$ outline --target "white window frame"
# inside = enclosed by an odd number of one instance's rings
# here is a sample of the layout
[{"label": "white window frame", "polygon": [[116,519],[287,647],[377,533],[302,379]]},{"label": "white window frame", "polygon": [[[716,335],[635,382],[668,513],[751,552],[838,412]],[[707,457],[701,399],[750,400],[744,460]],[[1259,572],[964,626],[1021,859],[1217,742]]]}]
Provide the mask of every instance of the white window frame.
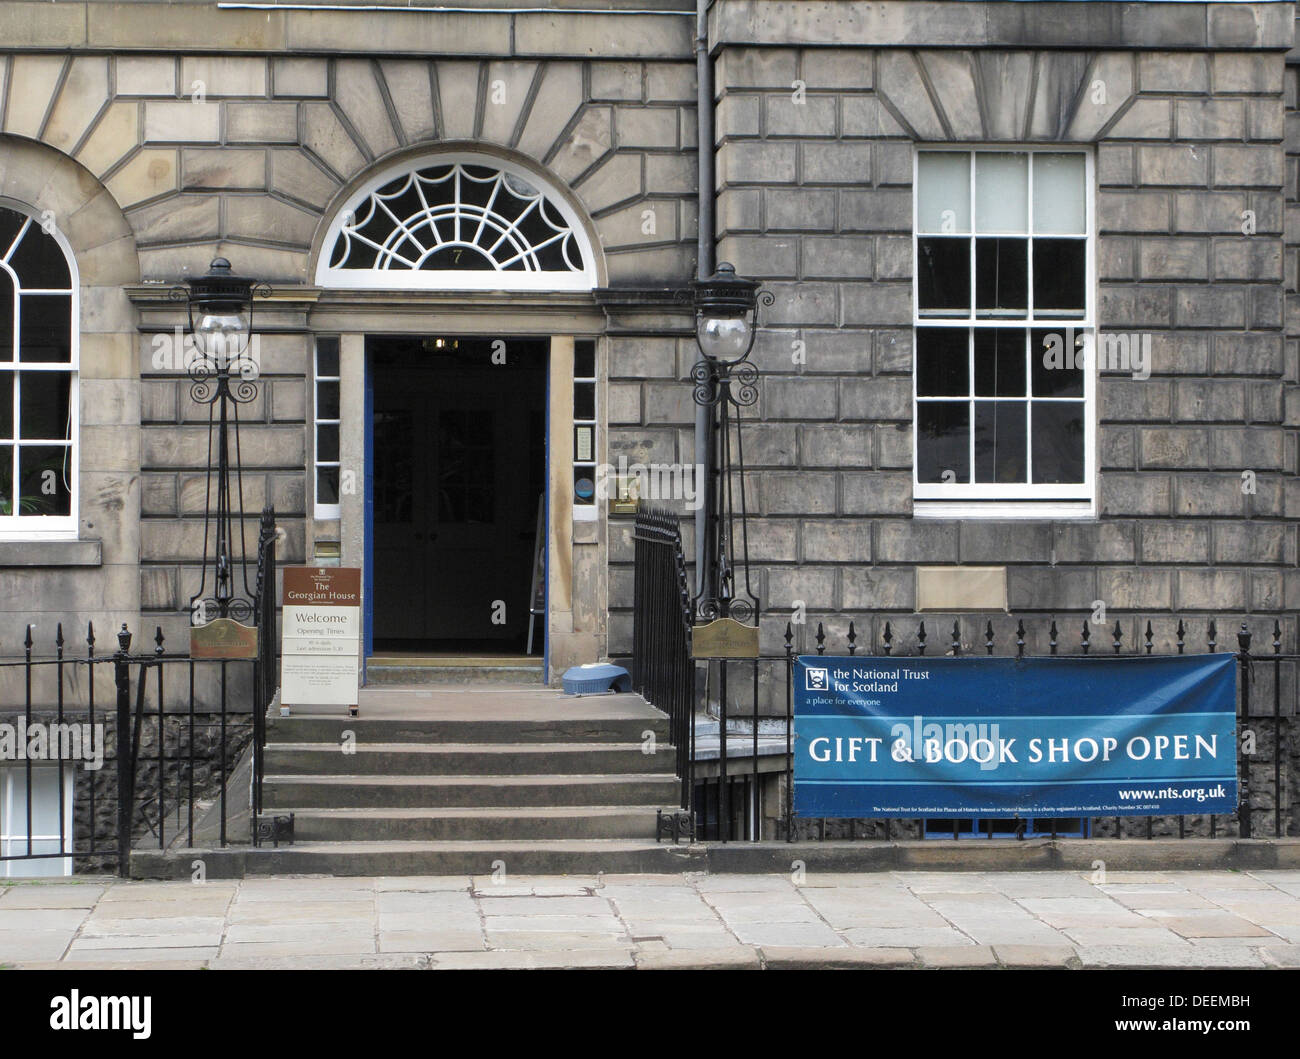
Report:
[{"label": "white window frame", "polygon": [[[338,385],[341,403],[341,336],[324,334],[314,336],[312,350],[312,455],[311,476],[313,500],[313,512],[315,520],[336,520],[341,518],[341,498],[342,488],[341,465],[341,447],[338,461],[322,461],[319,457],[319,426],[332,425],[339,427],[340,447],[342,442],[342,426],[341,419],[320,418],[319,387],[320,382],[332,382]],[[318,470],[323,467],[336,467],[339,471],[340,502],[330,504],[320,502],[318,493],[319,485]],[[340,344],[339,355],[339,376],[323,376],[319,374],[319,343],[321,339],[330,339]]]},{"label": "white window frame", "polygon": [[[593,483],[597,482],[600,431],[599,426],[600,404],[599,366],[598,361],[600,354],[599,343],[593,338],[575,338],[574,376],[573,380],[575,393],[573,427],[575,441],[573,456],[573,483],[575,490],[580,469],[590,470]],[[596,521],[599,511],[599,493],[594,493],[590,502],[580,502],[574,492],[573,506],[573,521]],[[578,384],[591,384],[593,397],[592,418],[581,418],[577,417],[576,389]],[[577,371],[576,344],[588,340],[592,343],[592,370],[594,374],[590,376],[578,376]],[[578,460],[577,455],[576,439],[577,427],[588,426],[592,429],[592,447],[590,460]]]},{"label": "white window frame", "polygon": [[[6,271],[17,293],[70,295],[70,359],[68,364],[22,362],[19,340],[21,333],[21,296],[15,299],[13,329],[14,360],[0,363],[0,371],[9,372],[49,371],[70,375],[69,406],[69,460],[68,469],[69,515],[22,515],[18,509],[20,484],[16,467],[14,473],[12,514],[0,516],[0,540],[77,540],[79,516],[79,495],[80,421],[79,388],[80,286],[75,256],[67,239],[57,226],[50,232],[62,251],[69,270],[70,288],[25,288],[6,260],[0,258],[0,269]],[[30,225],[42,225],[42,217],[34,208],[20,201],[0,196],[0,205],[28,217],[28,222],[10,246],[18,244]],[[13,414],[15,440],[21,438],[20,397],[15,386]],[[7,255],[12,247],[2,247],[0,253]],[[15,450],[23,443],[15,441]]]},{"label": "white window frame", "polygon": [[[581,217],[565,197],[538,174],[514,162],[487,154],[458,152],[429,154],[386,169],[369,180],[345,202],[333,219],[322,242],[315,281],[318,286],[339,289],[385,289],[453,291],[589,291],[597,285],[594,251]],[[476,165],[519,178],[539,190],[549,206],[556,209],[573,235],[582,259],[582,269],[569,271],[473,270],[424,270],[405,267],[356,269],[330,267],[341,232],[362,212],[374,191],[395,180],[429,166]],[[439,247],[476,245],[473,238],[461,238],[460,219],[456,219],[454,238],[440,242]],[[482,226],[476,218],[472,220],[477,229]],[[387,212],[399,222],[405,220]]]},{"label": "white window frame", "polygon": [[[13,791],[15,783],[25,784],[25,763],[10,763],[0,770],[0,852],[7,856],[24,853],[27,847],[26,818],[25,812],[15,821]],[[73,857],[69,855],[62,857],[55,856],[38,859],[0,860],[0,878],[29,878],[71,876],[73,872]],[[65,766],[63,777],[64,849],[71,849],[73,841],[74,768]],[[14,866],[47,864],[60,866],[61,870],[39,874],[28,872],[14,874]],[[33,844],[43,841],[58,841],[61,837],[57,832],[52,834],[37,833],[32,836]],[[32,763],[33,774],[42,769],[57,771],[58,765]]]},{"label": "white window frame", "polygon": [[[1084,480],[1082,485],[984,482],[954,483],[922,483],[917,479],[919,448],[917,378],[918,354],[917,329],[948,326],[965,330],[1002,322],[1019,330],[1070,329],[1076,334],[1087,332],[1097,336],[1096,214],[1095,209],[1095,152],[1087,147],[1069,144],[993,143],[989,144],[933,143],[916,145],[913,152],[913,217],[912,221],[913,289],[912,450],[914,517],[956,518],[973,517],[1023,518],[1095,518],[1098,488],[1096,358],[1083,373],[1084,435]],[[1035,318],[1033,314],[1033,180],[1034,168],[1031,158],[1027,167],[1028,308],[1024,318],[1004,319],[978,316],[973,296],[966,316],[921,316],[919,304],[919,239],[931,236],[950,236],[958,233],[922,232],[919,226],[920,183],[919,163],[922,152],[966,153],[970,160],[970,279],[973,291],[976,281],[976,155],[980,153],[1025,154],[1081,154],[1085,161],[1085,306],[1082,318]],[[1031,376],[1027,372],[1026,383],[1030,416],[1034,402],[1054,399],[1033,397]],[[972,396],[971,474],[975,468]],[[972,395],[974,384],[973,341],[969,371]],[[1032,443],[1026,455],[1032,467]]]}]

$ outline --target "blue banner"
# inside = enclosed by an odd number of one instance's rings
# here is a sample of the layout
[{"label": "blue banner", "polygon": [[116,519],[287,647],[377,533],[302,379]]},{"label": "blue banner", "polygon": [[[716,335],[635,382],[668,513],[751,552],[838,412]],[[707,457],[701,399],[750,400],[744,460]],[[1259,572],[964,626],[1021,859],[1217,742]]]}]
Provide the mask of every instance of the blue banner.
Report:
[{"label": "blue banner", "polygon": [[794,808],[796,815],[819,817],[987,817],[1223,814],[1237,811],[1235,657],[1232,653],[1194,656],[1059,658],[798,657],[794,667],[795,757]]}]

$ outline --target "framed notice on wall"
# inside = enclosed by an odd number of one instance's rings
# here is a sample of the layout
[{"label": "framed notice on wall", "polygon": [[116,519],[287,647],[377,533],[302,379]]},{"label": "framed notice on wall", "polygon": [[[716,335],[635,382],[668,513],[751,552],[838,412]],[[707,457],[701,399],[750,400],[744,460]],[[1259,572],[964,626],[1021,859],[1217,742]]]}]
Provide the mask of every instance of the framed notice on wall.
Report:
[{"label": "framed notice on wall", "polygon": [[289,567],[284,570],[282,620],[281,705],[356,705],[358,701],[361,619],[361,571],[357,568],[319,567]]}]

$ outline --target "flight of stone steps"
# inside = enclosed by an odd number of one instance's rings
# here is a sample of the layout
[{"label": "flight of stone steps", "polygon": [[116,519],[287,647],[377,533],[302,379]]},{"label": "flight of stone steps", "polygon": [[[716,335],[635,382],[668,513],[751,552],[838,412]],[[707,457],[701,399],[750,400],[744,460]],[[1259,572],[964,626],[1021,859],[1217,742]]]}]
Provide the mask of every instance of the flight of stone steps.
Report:
[{"label": "flight of stone steps", "polygon": [[[269,718],[265,755],[264,814],[294,814],[295,840],[292,846],[229,849],[212,853],[210,875],[287,873],[347,875],[550,874],[675,870],[688,848],[656,843],[656,810],[677,806],[680,792],[665,716],[632,694],[568,698],[551,689],[539,689],[462,691],[454,709],[404,709],[398,717],[362,706],[359,718],[321,713]],[[136,853],[132,874],[169,875],[188,872],[185,850],[164,854]],[[447,703],[456,692],[444,692],[438,702]]]}]

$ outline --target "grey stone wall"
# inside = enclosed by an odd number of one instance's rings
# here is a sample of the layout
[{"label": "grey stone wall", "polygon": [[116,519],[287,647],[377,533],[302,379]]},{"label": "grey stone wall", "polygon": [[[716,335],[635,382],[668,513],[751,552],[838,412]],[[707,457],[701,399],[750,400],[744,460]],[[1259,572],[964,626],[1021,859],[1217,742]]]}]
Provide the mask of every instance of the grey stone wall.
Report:
[{"label": "grey stone wall", "polygon": [[[1294,528],[1285,522],[1284,483],[1294,469],[1286,462],[1282,304],[1283,62],[1280,52],[953,52],[735,47],[724,50],[718,62],[719,254],[765,282],[776,297],[754,357],[766,374],[750,451],[757,499],[751,533],[766,579],[765,649],[775,649],[795,599],[840,635],[853,616],[860,636],[879,637],[881,620],[914,615],[914,565],[1006,564],[1010,612],[1082,615],[1101,599],[1134,641],[1148,618],[1200,612],[1230,630],[1241,617],[1282,619],[1288,648],[1296,635],[1282,598],[1283,573],[1296,562]],[[1017,143],[1028,141],[1097,145],[1099,327],[1152,333],[1154,370],[1145,382],[1103,374],[1099,381],[1100,516],[1078,522],[914,519],[911,483],[911,176],[913,143]],[[1157,623],[1157,651],[1171,647],[1172,622]],[[1087,89],[1101,80],[1107,102],[1093,105]],[[791,363],[796,341],[806,347],[806,365]],[[1255,235],[1241,234],[1247,210],[1255,216]],[[953,616],[934,614],[932,627],[950,627]],[[1253,472],[1255,493],[1243,492],[1244,471]],[[801,81],[807,92],[798,104],[791,88]]]},{"label": "grey stone wall", "polygon": [[[588,218],[601,254],[602,283],[675,285],[692,270],[695,238],[694,67],[675,29],[679,16],[648,16],[613,39],[598,18],[533,19],[526,34],[496,37],[495,26],[514,25],[514,15],[484,15],[475,45],[456,46],[455,18],[399,14],[401,26],[443,26],[442,58],[403,57],[403,49],[376,39],[369,57],[289,53],[287,43],[266,54],[241,54],[251,38],[218,32],[230,49],[225,55],[143,51],[83,55],[85,43],[69,37],[64,54],[18,52],[0,57],[3,133],[43,141],[72,160],[85,175],[83,196],[102,196],[121,210],[130,233],[136,325],[132,433],[116,432],[110,443],[130,453],[140,518],[124,518],[132,533],[128,590],[111,594],[130,602],[123,620],[162,624],[169,641],[185,635],[187,599],[197,590],[202,545],[208,410],[190,400],[188,382],[167,345],[184,314],[165,298],[166,288],[203,271],[218,254],[277,289],[277,300],[259,309],[262,368],[259,397],[240,411],[245,511],[273,503],[286,533],[281,562],[304,562],[313,536],[309,475],[313,299],[292,305],[294,290],[311,286],[321,237],[340,200],[362,179],[387,165],[450,145],[522,160],[551,175]],[[114,34],[136,33],[132,41],[159,41],[173,12],[161,9],[152,35],[124,8]],[[331,41],[354,43],[356,19],[335,25]],[[64,607],[71,616],[90,606],[89,593],[76,589]],[[366,16],[368,28],[387,24],[381,16]],[[205,16],[200,5],[191,5],[191,20]],[[290,24],[323,24],[293,15]]]}]

